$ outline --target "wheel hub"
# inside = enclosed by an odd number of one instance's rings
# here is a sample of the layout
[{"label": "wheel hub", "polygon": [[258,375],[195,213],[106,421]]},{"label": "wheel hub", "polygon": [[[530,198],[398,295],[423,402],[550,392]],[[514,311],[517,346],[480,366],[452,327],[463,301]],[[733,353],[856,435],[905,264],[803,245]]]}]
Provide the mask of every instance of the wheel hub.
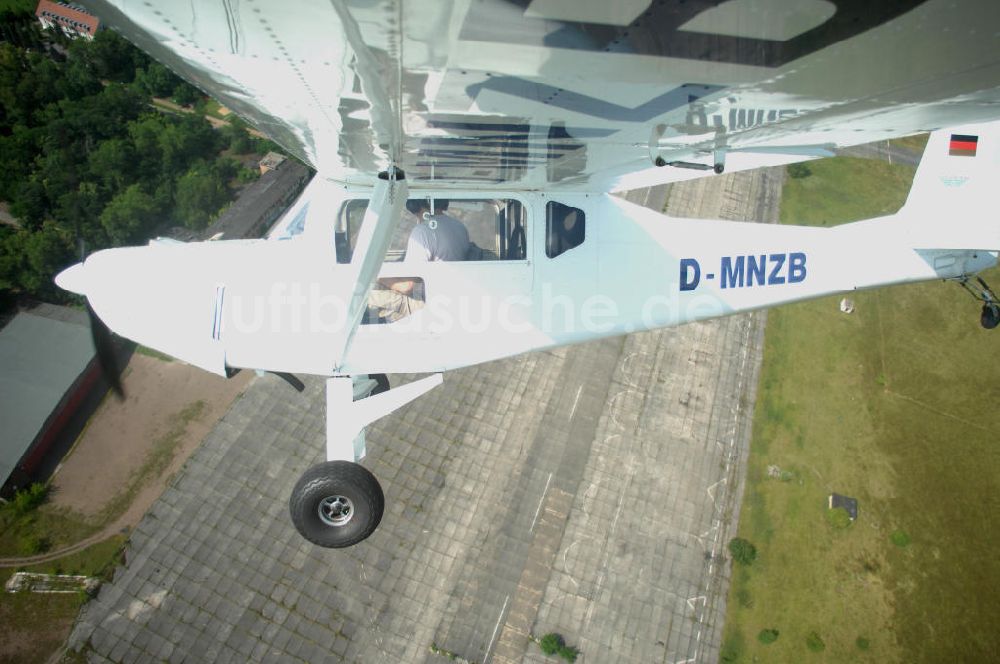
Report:
[{"label": "wheel hub", "polygon": [[345,525],[350,521],[354,514],[353,505],[349,498],[339,495],[334,495],[327,497],[320,501],[318,508],[318,513],[321,520],[327,525],[337,527]]}]

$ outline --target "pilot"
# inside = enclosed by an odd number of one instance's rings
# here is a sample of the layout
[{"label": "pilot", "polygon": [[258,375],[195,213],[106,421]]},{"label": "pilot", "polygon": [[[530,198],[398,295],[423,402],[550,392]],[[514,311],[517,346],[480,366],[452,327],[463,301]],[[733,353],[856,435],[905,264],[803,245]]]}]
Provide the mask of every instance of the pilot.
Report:
[{"label": "pilot", "polygon": [[430,202],[426,199],[411,199],[406,202],[407,209],[418,219],[418,223],[410,233],[404,261],[460,261],[465,259],[469,249],[470,239],[468,231],[462,222],[445,213],[449,203],[447,199],[436,199],[434,203],[434,214],[430,214]]},{"label": "pilot", "polygon": [[[465,259],[470,247],[469,234],[463,223],[447,214],[448,200],[439,198],[434,201],[435,214],[430,213],[430,202],[426,199],[411,199],[406,202],[406,209],[418,219],[408,239],[404,262],[451,261],[460,261]],[[393,322],[402,319],[424,306],[423,281],[404,278],[386,278],[380,280],[370,294],[369,305],[378,309],[381,317]]]}]

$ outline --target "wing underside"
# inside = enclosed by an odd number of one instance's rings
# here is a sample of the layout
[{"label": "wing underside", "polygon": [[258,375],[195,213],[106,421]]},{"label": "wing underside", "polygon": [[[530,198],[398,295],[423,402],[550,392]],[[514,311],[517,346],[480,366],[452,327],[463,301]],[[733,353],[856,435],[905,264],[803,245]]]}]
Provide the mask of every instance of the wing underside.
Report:
[{"label": "wing underside", "polygon": [[730,171],[813,158],[838,147],[997,117],[1000,62],[993,35],[1000,29],[1000,7],[980,1],[958,13],[947,2],[912,0],[899,2],[744,0],[667,3],[634,0],[613,4],[559,0],[410,0],[253,2],[240,0],[188,3],[158,3],[100,0],[87,3],[103,21],[244,118],[330,179],[367,185],[393,162],[413,181],[434,181],[437,186],[571,189],[605,191],[699,177],[721,160]]}]

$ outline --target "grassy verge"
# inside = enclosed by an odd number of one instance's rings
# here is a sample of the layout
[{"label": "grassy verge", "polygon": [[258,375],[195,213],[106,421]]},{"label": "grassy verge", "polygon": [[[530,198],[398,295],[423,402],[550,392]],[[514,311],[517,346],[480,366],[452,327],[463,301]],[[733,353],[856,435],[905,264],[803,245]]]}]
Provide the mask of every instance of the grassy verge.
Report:
[{"label": "grassy verge", "polygon": [[[988,661],[1000,648],[1000,603],[995,600],[1000,574],[1000,559],[993,553],[1000,542],[999,498],[1000,454],[993,439],[1000,417],[992,406],[1000,391],[1000,360],[995,352],[997,337],[978,326],[978,306],[955,286],[936,282],[856,294],[854,315],[840,314],[836,297],[774,309],[768,315],[765,349],[739,534],[756,545],[759,554],[751,566],[736,568],[729,594],[722,661],[801,662],[905,662]],[[914,169],[871,160],[841,158],[809,163],[812,175],[786,182],[781,217],[786,222],[826,225],[892,212],[904,201]],[[827,517],[826,496],[832,491],[859,498],[859,521],[840,529]]]},{"label": "grassy verge", "polygon": [[228,120],[228,114],[223,114],[221,111],[221,106],[219,102],[211,98],[207,98],[204,102],[203,107],[203,112],[206,114],[222,120]]},{"label": "grassy verge", "polygon": [[63,513],[47,504],[23,514],[14,510],[11,503],[0,508],[0,556],[9,557],[18,557],[34,555],[65,546],[79,541],[96,532],[100,526],[76,516]]},{"label": "grassy verge", "polygon": [[140,344],[136,344],[136,352],[142,355],[166,362],[173,362],[175,358],[156,350]]},{"label": "grassy verge", "polygon": [[[0,622],[4,627],[0,632],[0,660],[14,664],[45,661],[63,646],[76,615],[87,598],[84,594],[47,595],[27,593],[12,594],[4,592],[0,594]],[[80,574],[109,580],[125,540],[124,536],[114,536],[83,551],[55,562],[25,568],[23,571],[62,574]],[[0,582],[5,583],[16,570],[0,568]]]}]

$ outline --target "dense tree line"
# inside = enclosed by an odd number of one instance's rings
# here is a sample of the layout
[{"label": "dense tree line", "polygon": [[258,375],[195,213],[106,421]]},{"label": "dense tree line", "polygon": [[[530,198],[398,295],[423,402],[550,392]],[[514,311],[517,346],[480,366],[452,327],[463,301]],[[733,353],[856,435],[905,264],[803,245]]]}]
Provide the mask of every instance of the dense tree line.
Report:
[{"label": "dense tree line", "polygon": [[[199,92],[110,30],[104,30],[92,41],[69,41],[45,32],[42,48],[21,45],[11,40],[0,42],[0,196],[18,225],[0,224],[0,297],[8,304],[19,294],[60,302],[65,297],[52,283],[53,274],[76,259],[81,239],[87,250],[142,242],[166,227],[182,224],[192,228],[203,228],[231,198],[228,184],[239,170],[236,163],[219,155],[221,150],[231,146],[237,153],[258,147],[239,122],[219,132],[199,113],[166,114],[150,107],[151,97],[169,97],[182,104],[202,99]],[[29,34],[24,27],[7,31],[15,35]]]}]

